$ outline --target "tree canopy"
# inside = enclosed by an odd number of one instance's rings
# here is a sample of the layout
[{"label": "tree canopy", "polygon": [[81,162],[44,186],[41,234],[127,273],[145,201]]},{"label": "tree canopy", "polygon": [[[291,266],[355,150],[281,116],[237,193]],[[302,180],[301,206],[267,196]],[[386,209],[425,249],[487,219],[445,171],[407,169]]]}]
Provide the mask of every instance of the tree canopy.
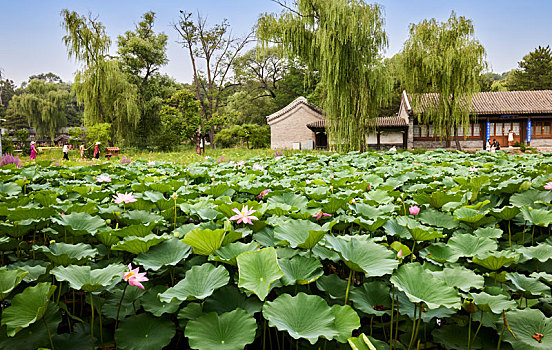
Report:
[{"label": "tree canopy", "polygon": [[552,52],[549,46],[543,47],[540,46],[522,58],[524,59],[519,62],[519,69],[513,71],[508,80],[508,89],[513,90],[520,90],[524,91],[529,90],[547,90],[552,89]]},{"label": "tree canopy", "polygon": [[105,28],[96,18],[81,16],[74,11],[62,10],[61,14],[63,18],[62,24],[67,33],[63,38],[68,51],[68,55],[83,63],[83,68],[76,74],[74,86],[78,102],[84,105],[84,124],[89,126],[99,123],[111,123],[111,137],[125,138],[137,126],[140,116],[137,104],[137,94],[136,87],[129,82],[121,70],[119,61],[108,57],[111,40],[106,33]]},{"label": "tree canopy", "polygon": [[[404,83],[413,98],[414,109],[418,111],[423,104],[424,110],[420,120],[424,123],[431,123],[436,133],[446,140],[451,140],[451,129],[455,136],[457,148],[460,148],[457,136],[457,128],[469,126],[469,117],[473,94],[480,90],[480,75],[486,67],[484,47],[474,37],[474,30],[471,20],[458,16],[453,12],[447,22],[438,22],[434,19],[426,20],[410,26],[410,35],[404,45],[402,56],[404,79]],[[426,96],[422,93],[434,93]]]},{"label": "tree canopy", "polygon": [[377,4],[370,5],[360,1],[340,0],[331,1],[321,0],[298,0],[296,8],[286,6],[282,15],[268,14],[262,15],[258,22],[257,36],[263,48],[267,48],[275,44],[287,58],[299,58],[306,63],[311,70],[319,72],[321,85],[324,90],[322,105],[325,111],[330,139],[335,143],[336,149],[344,151],[365,149],[367,133],[371,127],[369,121],[377,116],[380,108],[388,98],[392,88],[392,84],[381,61],[382,50],[387,46],[387,36],[383,28],[384,21],[381,6]]}]

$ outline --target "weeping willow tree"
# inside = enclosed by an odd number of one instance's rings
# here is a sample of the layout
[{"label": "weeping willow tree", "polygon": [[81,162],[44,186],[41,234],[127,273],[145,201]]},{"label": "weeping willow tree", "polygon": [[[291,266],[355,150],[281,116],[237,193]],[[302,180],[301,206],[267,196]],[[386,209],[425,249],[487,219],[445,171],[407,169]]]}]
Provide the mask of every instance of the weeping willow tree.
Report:
[{"label": "weeping willow tree", "polygon": [[32,80],[25,88],[24,93],[14,96],[10,103],[10,108],[12,112],[20,115],[26,117],[28,123],[36,129],[37,134],[43,137],[49,137],[53,143],[57,130],[67,124],[66,113],[65,113],[67,105],[71,102],[71,95],[68,89],[57,83],[48,82],[41,80]]},{"label": "weeping willow tree", "polygon": [[74,88],[79,104],[84,105],[84,112],[83,117],[85,125],[94,125],[100,123],[110,123],[112,140],[125,137],[135,130],[140,118],[140,113],[137,101],[137,88],[129,82],[120,68],[120,63],[108,55],[108,51],[111,44],[111,40],[105,31],[105,27],[95,18],[81,16],[75,12],[65,10],[61,12],[63,19],[62,24],[67,33],[62,39],[67,48],[69,56],[82,63],[83,67],[75,76]]},{"label": "weeping willow tree", "polygon": [[432,124],[435,134],[446,140],[448,145],[453,135],[457,147],[460,151],[460,144],[458,140],[458,128],[468,128],[470,121],[470,113],[474,94],[480,91],[480,76],[486,68],[484,47],[474,37],[474,30],[471,20],[461,16],[457,18],[453,11],[447,22],[439,23],[435,19],[425,20],[418,24],[410,25],[410,35],[404,45],[402,57],[403,63],[404,84],[407,90],[411,92],[413,106],[423,124]]},{"label": "weeping willow tree", "polygon": [[281,15],[267,14],[262,15],[257,24],[257,36],[263,49],[276,44],[287,58],[300,58],[311,69],[320,73],[320,83],[324,88],[322,106],[326,114],[326,123],[329,136],[338,151],[365,150],[367,134],[374,125],[373,121],[382,105],[388,101],[392,88],[392,83],[381,61],[381,50],[387,46],[387,37],[383,27],[384,23],[381,6],[376,4],[369,5],[359,0],[297,0],[295,8],[279,2],[285,9]]}]

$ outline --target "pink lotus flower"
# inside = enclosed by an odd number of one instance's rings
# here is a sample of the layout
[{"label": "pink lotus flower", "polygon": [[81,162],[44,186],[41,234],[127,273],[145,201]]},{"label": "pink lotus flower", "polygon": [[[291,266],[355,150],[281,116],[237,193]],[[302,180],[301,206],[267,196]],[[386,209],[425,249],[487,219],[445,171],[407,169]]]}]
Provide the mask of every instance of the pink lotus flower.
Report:
[{"label": "pink lotus flower", "polygon": [[123,203],[127,204],[132,202],[136,202],[138,200],[133,196],[132,191],[131,193],[127,193],[121,194],[123,193],[117,193],[116,197],[114,194],[114,203],[119,204],[119,203]]},{"label": "pink lotus flower", "polygon": [[270,192],[270,189],[266,189],[262,191],[257,197],[257,198],[261,199],[265,196]]},{"label": "pink lotus flower", "polygon": [[134,269],[133,269],[131,264],[129,264],[128,267],[130,271],[123,274],[123,279],[128,282],[130,286],[136,286],[144,290],[145,289],[143,285],[139,282],[147,281],[149,280],[146,276],[145,278],[146,272],[140,273],[139,272],[139,266]]},{"label": "pink lotus flower", "polygon": [[253,170],[257,170],[264,171],[264,167],[261,166],[257,164],[254,164],[252,167]]},{"label": "pink lotus flower", "polygon": [[111,178],[108,175],[102,174],[100,175],[96,178],[97,182],[111,182]]},{"label": "pink lotus flower", "polygon": [[252,220],[257,220],[259,219],[255,216],[250,215],[257,211],[253,209],[251,209],[246,205],[247,206],[243,206],[241,211],[240,211],[236,208],[232,209],[237,215],[230,217],[230,220],[237,220],[237,224],[239,224],[242,222],[246,224],[250,224],[253,225],[253,224]]},{"label": "pink lotus flower", "polygon": [[402,249],[400,249],[397,254],[397,258],[399,259],[402,259],[403,255]]},{"label": "pink lotus flower", "polygon": [[411,206],[409,209],[410,214],[415,216],[419,214],[420,210],[421,209],[417,206]]},{"label": "pink lotus flower", "polygon": [[307,179],[305,181],[307,185],[311,183],[311,180]]},{"label": "pink lotus flower", "polygon": [[544,185],[544,189],[548,190],[552,190],[552,181],[549,182]]},{"label": "pink lotus flower", "polygon": [[468,170],[471,172],[477,172],[478,170],[478,168],[476,167],[470,167]]},{"label": "pink lotus flower", "polygon": [[155,166],[156,164],[156,162],[154,161],[150,161],[146,164],[149,166]]},{"label": "pink lotus flower", "polygon": [[244,166],[245,165],[245,161],[242,160],[238,162],[237,165],[240,166]]},{"label": "pink lotus flower", "polygon": [[324,211],[319,211],[315,214],[311,216],[314,217],[315,217],[317,221],[318,220],[323,217],[327,217],[331,216],[330,214],[326,213],[322,212]]},{"label": "pink lotus flower", "polygon": [[369,183],[366,188],[368,192],[369,191],[371,190],[371,186]]}]

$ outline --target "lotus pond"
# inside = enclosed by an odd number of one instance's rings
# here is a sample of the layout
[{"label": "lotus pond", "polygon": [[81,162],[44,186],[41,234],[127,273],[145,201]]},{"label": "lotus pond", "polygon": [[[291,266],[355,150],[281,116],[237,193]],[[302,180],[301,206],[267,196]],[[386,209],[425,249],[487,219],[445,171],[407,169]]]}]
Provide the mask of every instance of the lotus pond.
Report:
[{"label": "lotus pond", "polygon": [[299,154],[285,157],[254,158],[244,162],[205,161],[187,166],[167,163],[134,161],[123,165],[110,163],[76,167],[59,167],[43,161],[20,168],[0,167],[0,295],[1,309],[0,348],[30,349],[318,349],[552,349],[551,289],[552,281],[552,239],[550,235],[552,191],[552,158],[548,155],[518,155],[433,151],[422,154],[402,153]]}]

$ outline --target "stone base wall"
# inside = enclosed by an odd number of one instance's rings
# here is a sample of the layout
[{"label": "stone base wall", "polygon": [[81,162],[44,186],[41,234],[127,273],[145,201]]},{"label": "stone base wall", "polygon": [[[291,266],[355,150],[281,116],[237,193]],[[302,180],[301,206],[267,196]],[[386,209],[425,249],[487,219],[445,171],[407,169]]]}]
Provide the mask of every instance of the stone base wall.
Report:
[{"label": "stone base wall", "polygon": [[[414,148],[436,149],[437,148],[446,148],[446,141],[422,140],[414,140]],[[459,140],[460,144],[462,148],[476,148],[483,149],[483,140]],[[451,140],[451,147],[455,148],[455,142]]]},{"label": "stone base wall", "polygon": [[552,139],[550,138],[542,138],[544,139],[538,138],[540,139],[533,138],[530,143],[530,146],[533,147],[552,147]]}]

